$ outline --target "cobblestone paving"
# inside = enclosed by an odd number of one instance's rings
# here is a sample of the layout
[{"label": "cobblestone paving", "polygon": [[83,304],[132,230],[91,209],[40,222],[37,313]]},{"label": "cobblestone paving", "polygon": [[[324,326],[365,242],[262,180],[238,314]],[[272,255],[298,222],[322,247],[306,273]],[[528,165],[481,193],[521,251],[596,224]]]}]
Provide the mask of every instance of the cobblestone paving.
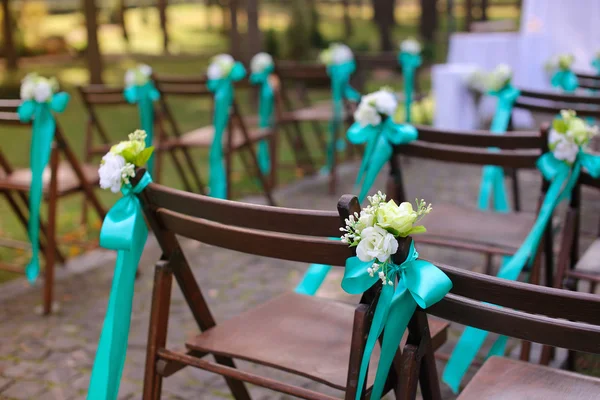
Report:
[{"label": "cobblestone paving", "polygon": [[[99,251],[70,263],[56,285],[56,291],[60,306],[58,313],[46,318],[36,315],[34,309],[40,298],[40,288],[22,289],[24,282],[9,283],[0,289],[0,399],[83,399],[85,395],[110,288],[113,270],[112,253]],[[283,262],[236,253],[184,241],[184,249],[217,321],[221,321],[295,286],[306,269],[304,264]],[[410,196],[423,198],[434,203],[442,201],[475,205],[479,176],[479,168],[443,165],[410,159],[405,165],[407,189]],[[128,353],[119,399],[140,399],[141,395],[153,270],[153,265],[160,255],[155,240],[150,239],[141,263],[142,274],[136,285]],[[188,368],[165,380],[163,394],[164,399],[224,399],[231,398],[222,378],[204,371]],[[300,182],[275,193],[279,204],[290,207],[334,209],[339,196],[328,196],[326,180],[318,178]],[[198,333],[195,324],[179,290],[174,288],[168,339],[169,346],[181,348],[186,337]],[[422,257],[470,269],[479,269],[483,264],[483,256],[424,247],[420,249]],[[533,211],[538,194],[540,180],[535,173],[524,171],[520,176],[524,191],[525,209]],[[334,271],[317,295],[338,299],[348,299],[339,286],[341,271]],[[341,167],[339,194],[351,192],[357,164]],[[271,369],[269,375],[340,396],[338,392]],[[285,399],[290,398],[256,387],[250,387],[254,399]],[[585,192],[586,212],[597,217],[599,204],[597,195]],[[449,353],[462,327],[452,325],[448,342],[441,350]],[[584,218],[584,230],[595,233],[598,218]],[[240,362],[238,366],[254,371],[267,369]],[[445,388],[444,397],[449,400],[454,398]],[[376,187],[385,187],[382,175]]]}]

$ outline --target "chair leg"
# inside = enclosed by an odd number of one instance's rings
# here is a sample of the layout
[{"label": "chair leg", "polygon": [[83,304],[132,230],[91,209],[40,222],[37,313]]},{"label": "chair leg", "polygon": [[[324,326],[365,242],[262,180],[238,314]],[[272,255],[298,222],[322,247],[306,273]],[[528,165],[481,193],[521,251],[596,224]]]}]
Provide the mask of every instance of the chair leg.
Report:
[{"label": "chair leg", "polygon": [[52,151],[50,163],[51,175],[49,189],[48,212],[48,226],[47,247],[44,280],[43,315],[49,315],[52,310],[54,275],[55,254],[54,249],[56,246],[56,213],[58,193],[57,184],[57,172],[59,160],[59,155],[58,151],[55,147]]},{"label": "chair leg", "polygon": [[401,360],[401,371],[396,392],[396,400],[410,400],[415,399],[417,390],[420,365],[420,361],[418,357],[418,347],[414,345],[406,345],[402,351]]},{"label": "chair leg", "polygon": [[277,183],[278,151],[277,144],[278,146],[278,131],[275,131],[269,140],[269,142],[270,164],[269,186],[273,189],[276,187]]},{"label": "chair leg", "polygon": [[162,377],[157,371],[157,351],[166,346],[167,331],[172,281],[172,270],[166,261],[160,261],[156,264],[150,318],[150,323],[144,380],[143,396],[143,400],[156,400],[160,399],[162,384]]},{"label": "chair leg", "polygon": [[301,169],[306,175],[311,175],[315,173],[315,167],[314,162],[309,152],[301,135],[302,135],[298,122],[293,122],[293,128],[291,129],[287,123],[284,129],[286,137],[293,152],[297,167]]},{"label": "chair leg", "polygon": [[521,212],[520,197],[519,185],[518,178],[517,169],[512,169],[510,170],[511,180],[512,185],[513,203],[514,211],[517,212]]}]

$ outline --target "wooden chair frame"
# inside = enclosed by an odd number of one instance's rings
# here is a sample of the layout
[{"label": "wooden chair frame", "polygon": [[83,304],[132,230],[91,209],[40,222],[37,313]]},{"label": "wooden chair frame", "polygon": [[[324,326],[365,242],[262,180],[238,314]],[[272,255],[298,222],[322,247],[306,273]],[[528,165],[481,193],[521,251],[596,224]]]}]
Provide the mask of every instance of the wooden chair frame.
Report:
[{"label": "wooden chair frame", "polygon": [[[43,200],[47,200],[48,214],[47,225],[40,221],[40,249],[46,261],[45,265],[43,297],[43,315],[50,314],[52,307],[54,272],[54,267],[57,260],[64,264],[66,257],[59,251],[56,234],[57,220],[57,206],[59,198],[80,192],[84,193],[85,199],[95,210],[101,220],[106,216],[104,209],[95,194],[92,185],[96,182],[89,182],[84,173],[82,167],[67,141],[57,120],[54,141],[49,163],[50,175],[50,181],[44,191]],[[20,184],[11,184],[9,178],[15,171],[0,150],[0,169],[5,175],[0,177],[0,191],[4,196],[22,224],[27,230],[28,208],[29,204],[27,193],[30,188],[25,188]],[[60,193],[58,185],[58,173],[61,153],[63,154],[79,181],[79,185],[70,190]],[[20,100],[0,100],[0,108],[7,111],[0,112],[0,124],[26,127],[32,124],[21,124],[16,110],[21,102]],[[24,272],[12,266],[0,266],[0,268],[15,272]]]},{"label": "wooden chair frame", "polygon": [[[216,323],[212,316],[175,235],[183,236],[205,243],[260,256],[304,262],[318,262],[342,267],[347,257],[353,256],[353,251],[342,243],[325,239],[324,237],[338,235],[338,228],[349,215],[361,210],[356,198],[348,195],[342,197],[338,204],[338,213],[278,208],[226,201],[179,191],[151,183],[139,196],[149,223],[164,253],[156,266],[151,312],[143,400],[160,398],[162,379],[173,374],[186,366],[192,366],[223,375],[236,400],[249,400],[250,396],[243,382],[247,382],[304,399],[331,400],[335,397],[236,369],[233,359],[215,354],[216,363],[203,359],[208,353],[195,351],[179,352],[165,349],[172,281],[174,276],[201,331],[214,327]],[[368,331],[381,287],[376,285],[364,294],[355,311],[345,399],[354,399],[360,366]],[[401,359],[398,354],[384,391],[395,390],[397,399],[406,399],[404,388],[408,384],[400,373]],[[432,352],[420,374],[423,381],[437,379]],[[397,263],[408,254],[407,240],[401,239]],[[368,398],[369,390],[364,390],[362,398]],[[441,399],[438,389],[434,398]]]},{"label": "wooden chair frame", "polygon": [[579,87],[585,89],[597,90],[600,89],[600,76],[593,74],[576,73],[576,75],[579,80]]},{"label": "wooden chair frame", "polygon": [[[159,103],[158,121],[161,133],[164,139],[159,146],[163,149],[182,151],[186,166],[190,173],[198,192],[204,193],[204,184],[199,172],[189,152],[191,147],[206,147],[204,146],[192,146],[181,142],[184,133],[176,121],[173,113],[166,99],[172,97],[197,97],[210,98],[213,102],[213,95],[206,87],[207,80],[206,76],[196,77],[154,75],[153,79],[161,95]],[[272,128],[268,137],[272,161],[271,170],[271,175],[268,180],[260,171],[258,159],[253,147],[258,141],[251,138],[245,120],[235,99],[234,99],[226,134],[224,151],[226,168],[227,186],[227,198],[231,198],[231,180],[233,153],[238,152],[243,163],[248,171],[253,171],[263,189],[264,194],[269,204],[274,205],[271,183],[274,182],[275,167],[273,163],[277,158],[276,147],[276,127]],[[175,163],[184,183],[186,190],[191,191],[191,184],[187,180],[182,163]],[[244,143],[234,148],[233,140],[236,127],[239,129],[244,139]],[[166,129],[165,122],[170,129]],[[245,85],[241,83],[237,87]],[[250,159],[245,156],[246,152]]]},{"label": "wooden chair frame", "polygon": [[562,109],[570,109],[576,111],[578,116],[583,117],[587,117],[600,118],[600,97],[594,96],[588,96],[537,91],[520,89],[520,94],[513,107],[546,114],[553,117],[558,114]]}]

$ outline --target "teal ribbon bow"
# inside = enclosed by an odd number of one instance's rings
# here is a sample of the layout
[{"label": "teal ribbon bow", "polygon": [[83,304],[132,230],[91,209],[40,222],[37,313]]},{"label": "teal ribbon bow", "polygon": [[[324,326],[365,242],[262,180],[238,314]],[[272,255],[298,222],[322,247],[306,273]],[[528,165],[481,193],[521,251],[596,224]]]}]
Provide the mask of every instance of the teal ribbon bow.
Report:
[{"label": "teal ribbon bow", "polygon": [[[504,183],[504,173],[502,168],[497,166],[488,165],[483,167],[478,204],[479,208],[483,210],[489,210],[490,199],[493,193],[493,209],[498,212],[509,212],[510,209]],[[498,98],[498,101],[495,113],[490,129],[493,134],[504,134],[508,128],[509,123],[515,101],[520,96],[520,91],[509,83],[498,91],[490,91],[489,94]]]},{"label": "teal ribbon bow", "polygon": [[239,62],[235,62],[231,70],[228,75],[222,78],[209,80],[207,84],[208,89],[214,94],[214,110],[213,115],[214,135],[209,154],[209,182],[210,196],[216,198],[225,199],[227,196],[227,183],[225,169],[223,162],[223,135],[229,121],[230,111],[234,97],[234,88],[233,83],[244,78],[246,74],[244,66]]},{"label": "teal ribbon bow", "polygon": [[[250,76],[250,83],[259,86],[259,106],[258,110],[259,114],[259,128],[270,128],[273,123],[274,101],[274,91],[269,81],[269,76],[274,72],[274,66],[270,65],[261,72],[253,72]],[[261,140],[258,145],[258,161],[261,172],[266,175],[270,172],[270,165],[271,167],[268,140]]]},{"label": "teal ribbon bow", "polygon": [[400,52],[398,56],[398,61],[401,66],[404,79],[405,103],[405,108],[406,122],[411,122],[411,111],[412,97],[414,90],[415,77],[417,68],[423,63],[420,55],[406,52]]},{"label": "teal ribbon bow", "polygon": [[[151,80],[142,85],[135,85],[125,88],[124,93],[124,97],[129,104],[138,104],[138,110],[141,129],[145,131],[147,135],[145,142],[147,148],[153,145],[154,121],[154,107],[153,103],[160,98],[160,94]],[[154,155],[152,155],[148,162],[147,169],[150,175],[152,175],[154,170]]]},{"label": "teal ribbon bow", "polygon": [[[538,159],[537,166],[546,180],[551,182],[533,227],[521,246],[512,257],[509,262],[502,266],[497,276],[503,279],[516,280],[524,267],[532,263],[543,234],[552,217],[554,209],[564,200],[568,198],[576,184],[582,168],[586,168],[592,177],[596,178],[600,177],[600,156],[596,156],[580,151],[573,166],[556,159],[552,153],[546,153]],[[479,351],[487,336],[488,332],[483,330],[467,326],[454,349],[443,373],[442,379],[454,392],[458,393],[461,380]],[[491,348],[488,356],[503,356],[506,348],[507,338],[501,335]]]},{"label": "teal ribbon bow", "polygon": [[598,58],[593,59],[591,63],[592,67],[596,70],[596,74],[599,75],[600,75],[600,57],[596,57]]},{"label": "teal ribbon bow", "polygon": [[412,125],[406,124],[396,124],[391,117],[385,117],[384,121],[376,126],[369,125],[363,126],[356,122],[347,130],[347,137],[350,142],[354,144],[366,143],[365,150],[359,171],[355,184],[357,187],[362,181],[359,197],[361,203],[366,197],[379,172],[385,163],[389,160],[393,153],[393,146],[404,144],[414,141],[418,138],[418,132]]},{"label": "teal ribbon bow", "polygon": [[553,87],[558,87],[565,92],[570,93],[575,91],[578,87],[578,79],[576,75],[570,69],[564,70],[560,69],[555,72],[551,79],[551,83]]},{"label": "teal ribbon bow", "polygon": [[[417,306],[424,309],[440,301],[452,289],[452,282],[443,272],[430,262],[418,259],[418,254],[412,242],[409,253],[405,261],[398,266],[388,261],[388,277],[393,283],[398,277],[398,284],[394,285],[383,285],[373,317],[361,363],[356,400],[360,399],[365,382],[370,359],[373,350],[380,335],[384,332],[379,361],[374,384],[370,399],[380,399],[392,363],[407,325]],[[347,258],[342,285],[343,290],[350,294],[362,294],[380,280],[376,274],[370,275],[367,270],[376,260],[364,262],[355,257]]]},{"label": "teal ribbon bow", "polygon": [[137,269],[148,235],[148,229],[146,225],[140,201],[137,196],[152,180],[150,174],[146,173],[135,187],[126,184],[122,189],[123,197],[117,201],[107,214],[100,232],[100,245],[105,248],[117,251],[117,256],[113,281],[106,314],[94,362],[87,398],[89,400],[116,400],[118,395],[120,382],[125,361],[130,326],[135,277]]},{"label": "teal ribbon bow", "polygon": [[331,80],[331,84],[333,107],[333,113],[332,118],[329,124],[329,137],[327,143],[327,152],[326,165],[323,172],[328,172],[332,169],[335,151],[345,149],[345,142],[343,137],[336,141],[337,132],[343,121],[344,109],[344,100],[359,102],[361,97],[360,93],[353,88],[349,83],[350,79],[356,68],[354,60],[339,64],[334,64],[327,66],[327,72]]},{"label": "teal ribbon bow", "polygon": [[21,103],[17,110],[20,122],[27,123],[33,120],[32,129],[32,136],[30,148],[30,157],[31,181],[29,203],[28,235],[31,243],[32,253],[30,261],[27,265],[25,271],[28,280],[31,284],[37,279],[40,270],[39,253],[39,240],[40,210],[43,193],[43,172],[49,161],[56,128],[56,123],[52,111],[59,113],[64,111],[69,101],[69,95],[63,91],[53,95],[49,102],[39,103],[34,100],[27,100]]}]

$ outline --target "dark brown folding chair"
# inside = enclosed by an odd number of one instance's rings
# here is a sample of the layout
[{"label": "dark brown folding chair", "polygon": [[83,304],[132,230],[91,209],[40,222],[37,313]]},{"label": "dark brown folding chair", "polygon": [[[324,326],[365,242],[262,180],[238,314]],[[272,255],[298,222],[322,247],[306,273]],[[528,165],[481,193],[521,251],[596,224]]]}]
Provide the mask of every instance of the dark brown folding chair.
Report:
[{"label": "dark brown folding chair", "polygon": [[[547,126],[541,130],[541,134],[536,132],[509,132],[505,135],[497,135],[484,131],[450,131],[417,125],[419,140],[406,145],[397,146],[391,161],[391,173],[388,182],[387,194],[400,201],[410,201],[406,195],[399,160],[400,155],[468,165],[494,165],[506,168],[519,168],[536,169],[537,158],[547,150]],[[485,253],[487,257],[486,273],[492,274],[492,255],[512,255],[518,249],[530,230],[536,218],[535,214],[520,212],[502,213],[488,212],[473,208],[445,203],[435,203],[436,218],[427,223],[428,234],[416,239],[421,243]],[[546,235],[544,251],[546,260],[546,282],[551,285],[553,272],[552,231],[549,225]],[[531,283],[540,283],[539,269],[534,269],[530,278]],[[549,183],[543,181],[539,206]],[[489,152],[490,147],[498,148],[498,152]]]},{"label": "dark brown folding chair", "polygon": [[[589,353],[600,354],[600,297],[582,293],[575,293],[563,290],[501,279],[442,265],[437,266],[452,279],[453,289],[442,300],[425,310],[417,309],[410,323],[408,341],[403,351],[420,352],[419,344],[427,335],[422,323],[426,316],[431,315],[461,324],[520,339],[527,343],[537,343]],[[519,400],[539,399],[552,400],[596,399],[600,391],[600,379],[529,363],[519,360],[497,357],[492,357],[484,363],[459,396],[459,400],[481,399],[490,400],[502,399]],[[431,379],[427,382],[421,381],[422,394],[438,389],[439,383]],[[410,381],[414,383],[410,393],[414,395],[416,388],[416,376],[413,369]]]},{"label": "dark brown folding chair", "polygon": [[583,89],[597,90],[600,89],[600,76],[593,74],[576,73],[576,75],[579,81],[579,87]]},{"label": "dark brown folding chair", "polygon": [[[305,399],[334,399],[334,397],[249,372],[236,369],[233,359],[240,359],[289,372],[343,391],[345,399],[354,399],[359,369],[366,338],[381,287],[377,285],[366,292],[358,306],[289,292],[217,325],[175,235],[182,236],[210,245],[259,256],[307,263],[314,262],[342,266],[353,253],[347,245],[323,238],[337,235],[345,217],[361,210],[357,198],[343,195],[338,204],[339,213],[270,207],[227,201],[175,190],[156,184],[151,184],[139,195],[149,222],[163,251],[161,259],[156,266],[151,312],[143,400],[160,399],[162,380],[188,365],[223,375],[235,400],[251,399],[243,381]],[[187,341],[185,352],[165,348],[173,275],[178,283],[197,323],[201,333]],[[436,349],[445,341],[447,325],[441,321],[433,319],[427,322],[433,337],[429,345]],[[406,385],[393,368],[385,392]],[[396,262],[403,262],[409,247],[401,247],[408,241],[402,238]],[[374,378],[374,367],[369,372],[367,397]],[[422,372],[433,374],[431,357]],[[206,355],[214,355],[216,363],[206,359]]]},{"label": "dark brown folding chair", "polygon": [[[104,218],[105,212],[94,192],[94,186],[99,183],[98,165],[81,164],[69,146],[57,122],[54,142],[47,173],[43,177],[43,190],[44,198],[48,204],[48,219],[47,224],[41,223],[40,248],[45,259],[43,313],[47,314],[51,312],[53,293],[54,265],[55,261],[64,262],[66,257],[58,250],[57,232],[57,203],[60,198],[77,193],[83,193],[87,202],[94,208],[101,220]],[[28,168],[20,169],[12,168],[7,158],[0,152],[0,191],[4,196],[20,221],[27,227],[28,209],[28,193],[30,189],[31,179],[31,172]],[[10,128],[9,132],[14,132],[21,127],[23,131],[31,129],[31,124],[21,124],[16,110],[21,100],[0,100],[0,125]],[[7,266],[7,270],[14,272],[24,272],[13,266]],[[61,152],[67,160],[60,161]]]},{"label": "dark brown folding chair", "polygon": [[[176,120],[168,99],[185,97],[210,100],[212,105],[213,94],[206,87],[207,80],[205,76],[197,77],[154,75],[153,79],[160,94],[159,126],[164,138],[159,145],[162,150],[174,150],[182,151],[185,159],[185,167],[191,175],[198,192],[204,193],[204,184],[195,162],[190,155],[189,149],[200,148],[209,149],[213,140],[214,126],[210,125],[184,132]],[[275,175],[276,169],[273,163],[277,160],[276,147],[276,127],[270,128],[248,128],[247,121],[243,116],[240,108],[234,99],[227,131],[223,136],[223,141],[226,170],[228,198],[231,198],[233,157],[234,153],[239,154],[246,172],[258,180],[269,203],[274,204],[270,183],[260,170],[254,146],[261,140],[269,140],[272,159],[271,173]],[[236,88],[249,87],[247,83],[243,82],[236,85]],[[212,107],[206,110],[208,117],[212,120]],[[270,182],[275,180],[271,177]]]},{"label": "dark brown folding chair", "polygon": [[[331,121],[333,117],[333,108],[331,100],[331,81],[323,64],[308,64],[278,61],[275,72],[280,82],[280,106],[277,118],[278,124],[288,137],[291,143],[299,167],[303,168],[305,172],[310,174],[315,172],[313,157],[308,149],[305,138],[302,133],[301,124],[310,124],[315,137],[321,147],[322,153],[326,158],[328,132],[322,125]],[[329,185],[330,193],[335,193],[336,181],[336,171],[338,160],[337,150],[334,152]],[[344,127],[352,123],[354,106],[350,101],[344,101]],[[341,126],[336,134],[335,143],[343,134],[343,126]],[[352,154],[352,147],[349,143],[347,153],[350,158]],[[311,97],[320,97],[322,101],[312,102]],[[292,131],[287,130],[291,125]]]}]

